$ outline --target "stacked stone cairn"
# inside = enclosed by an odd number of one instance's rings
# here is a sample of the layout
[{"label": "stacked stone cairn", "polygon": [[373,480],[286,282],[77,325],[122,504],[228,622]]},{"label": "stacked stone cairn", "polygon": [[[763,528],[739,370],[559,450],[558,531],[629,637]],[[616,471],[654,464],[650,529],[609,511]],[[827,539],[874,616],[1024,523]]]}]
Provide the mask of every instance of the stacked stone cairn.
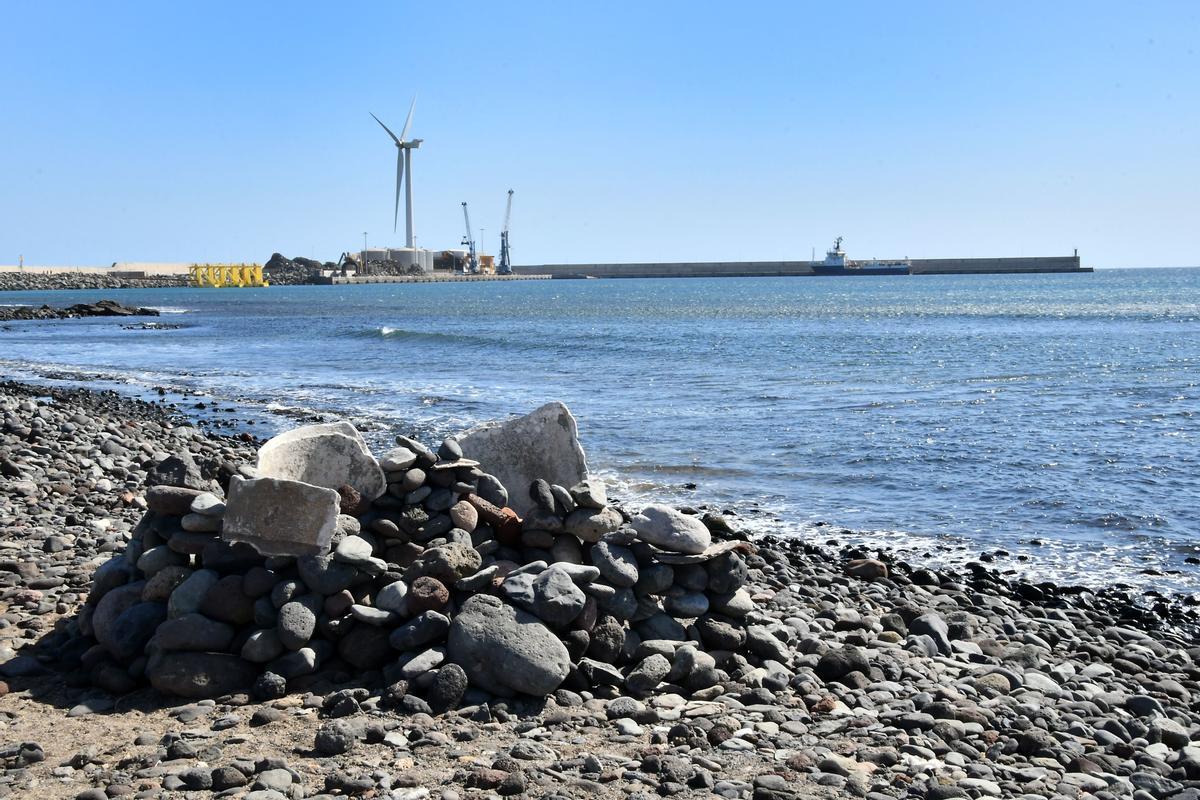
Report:
[{"label": "stacked stone cairn", "polygon": [[[500,697],[546,696],[561,688],[592,691],[596,696],[645,698],[659,690],[716,697],[729,671],[761,673],[759,685],[787,684],[789,652],[769,623],[754,625],[755,603],[744,587],[752,546],[734,538],[712,543],[718,524],[657,504],[631,516],[608,502],[603,482],[588,477],[569,487],[534,479],[521,503],[511,503],[505,485],[464,455],[456,439],[446,439],[435,452],[406,436],[377,460],[348,422],[293,429],[261,447],[257,467],[244,466],[228,482],[227,496],[171,480],[171,470],[158,470],[166,482],[147,488],[148,511],[124,550],[99,568],[79,628],[96,642],[83,657],[98,686],[121,693],[147,682],[162,692],[193,699],[247,692],[263,700],[318,686],[351,683],[380,689],[379,701],[412,712],[439,712]],[[351,699],[363,702],[370,693],[359,688]]]}]

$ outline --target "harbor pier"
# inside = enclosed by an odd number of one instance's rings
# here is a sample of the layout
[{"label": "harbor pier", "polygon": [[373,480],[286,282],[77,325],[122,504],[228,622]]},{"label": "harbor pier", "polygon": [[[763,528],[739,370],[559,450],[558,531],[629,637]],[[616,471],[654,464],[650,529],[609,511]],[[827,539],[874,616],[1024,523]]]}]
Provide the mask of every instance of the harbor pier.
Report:
[{"label": "harbor pier", "polygon": [[328,285],[389,284],[413,283],[475,282],[486,281],[514,281],[547,280],[553,276],[546,274],[516,274],[510,275],[435,273],[428,273],[419,275],[398,275],[332,276],[321,280]]},{"label": "harbor pier", "polygon": [[[512,267],[518,275],[538,274],[558,278],[685,278],[815,276],[813,267],[822,262],[803,261],[690,262],[652,263],[545,264]],[[1091,273],[1093,268],[1082,266],[1079,255],[997,258],[907,259],[912,275],[1049,273]]]}]

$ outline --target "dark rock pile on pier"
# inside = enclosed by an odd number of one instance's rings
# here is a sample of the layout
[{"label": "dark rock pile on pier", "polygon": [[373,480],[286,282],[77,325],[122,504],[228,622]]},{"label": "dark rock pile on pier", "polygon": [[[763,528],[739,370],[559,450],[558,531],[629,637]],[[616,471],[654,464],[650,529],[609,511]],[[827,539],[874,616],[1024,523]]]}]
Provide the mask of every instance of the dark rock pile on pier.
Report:
[{"label": "dark rock pile on pier", "polygon": [[426,272],[417,264],[404,265],[397,261],[386,259],[369,260],[365,265],[358,268],[355,274],[359,276],[391,276],[422,275]]},{"label": "dark rock pile on pier", "polygon": [[376,458],[344,422],[291,431],[253,451],[244,440],[206,435],[158,407],[97,393],[0,383],[0,796],[85,798],[225,795],[260,800],[354,796],[417,800],[502,796],[634,798],[713,795],[733,800],[864,797],[1194,800],[1200,796],[1200,651],[1195,642],[1195,608],[1126,592],[1034,583],[983,563],[938,570],[853,546],[771,537],[742,542],[714,509],[622,508],[585,469],[570,417],[560,405],[442,442],[435,452],[405,437]]},{"label": "dark rock pile on pier", "polygon": [[128,307],[112,300],[101,300],[94,303],[85,303],[75,304],[68,307],[53,307],[48,305],[36,306],[0,306],[0,321],[52,320],[91,317],[112,317],[159,316],[161,312],[152,308]]},{"label": "dark rock pile on pier", "polygon": [[302,257],[288,258],[276,251],[263,266],[264,275],[271,285],[279,286],[286,285],[302,285],[316,283],[321,269],[333,269],[337,265],[331,262],[322,263],[318,261]]}]

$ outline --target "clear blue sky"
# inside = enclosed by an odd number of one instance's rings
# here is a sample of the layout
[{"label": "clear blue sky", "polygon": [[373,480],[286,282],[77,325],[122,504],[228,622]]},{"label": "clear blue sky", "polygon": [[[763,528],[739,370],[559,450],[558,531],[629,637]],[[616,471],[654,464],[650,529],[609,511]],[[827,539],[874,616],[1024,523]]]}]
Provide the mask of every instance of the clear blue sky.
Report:
[{"label": "clear blue sky", "polygon": [[330,259],[360,246],[364,229],[372,245],[403,243],[391,230],[395,148],[367,114],[371,110],[399,130],[412,95],[420,95],[412,134],[426,140],[414,157],[417,243],[430,247],[457,246],[463,234],[460,201],[467,200],[488,250],[494,252],[507,188],[515,188],[512,238],[516,263],[806,258],[841,234],[851,255],[927,257],[1062,254],[1078,247],[1087,264],[1102,266],[1200,265],[1200,3],[1189,2],[821,3],[640,2],[636,3],[147,3],[5,3],[0,158],[0,263],[105,264],[115,261],[265,260],[273,251]]}]

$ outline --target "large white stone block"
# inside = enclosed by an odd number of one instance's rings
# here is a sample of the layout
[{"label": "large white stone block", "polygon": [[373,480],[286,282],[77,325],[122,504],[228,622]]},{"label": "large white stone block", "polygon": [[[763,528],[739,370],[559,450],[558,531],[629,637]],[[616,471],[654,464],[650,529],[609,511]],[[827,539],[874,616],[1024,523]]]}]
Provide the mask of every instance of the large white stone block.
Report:
[{"label": "large white stone block", "polygon": [[358,430],[348,422],[331,423],[305,426],[282,433],[267,442],[259,449],[257,466],[260,476],[298,481],[335,490],[344,485],[350,485],[367,500],[375,500],[386,491],[386,477]]},{"label": "large white stone block", "polygon": [[576,420],[562,402],[550,402],[524,416],[502,422],[488,422],[456,437],[466,457],[480,462],[482,470],[495,476],[508,491],[510,507],[523,517],[535,506],[529,495],[530,484],[538,478],[566,487],[572,487],[587,477],[586,457],[579,441]]},{"label": "large white stone block", "polygon": [[275,478],[246,479],[235,475],[231,479],[221,535],[222,540],[251,544],[260,554],[296,556],[324,554],[328,552],[339,511],[340,496],[335,490],[298,481]]}]

